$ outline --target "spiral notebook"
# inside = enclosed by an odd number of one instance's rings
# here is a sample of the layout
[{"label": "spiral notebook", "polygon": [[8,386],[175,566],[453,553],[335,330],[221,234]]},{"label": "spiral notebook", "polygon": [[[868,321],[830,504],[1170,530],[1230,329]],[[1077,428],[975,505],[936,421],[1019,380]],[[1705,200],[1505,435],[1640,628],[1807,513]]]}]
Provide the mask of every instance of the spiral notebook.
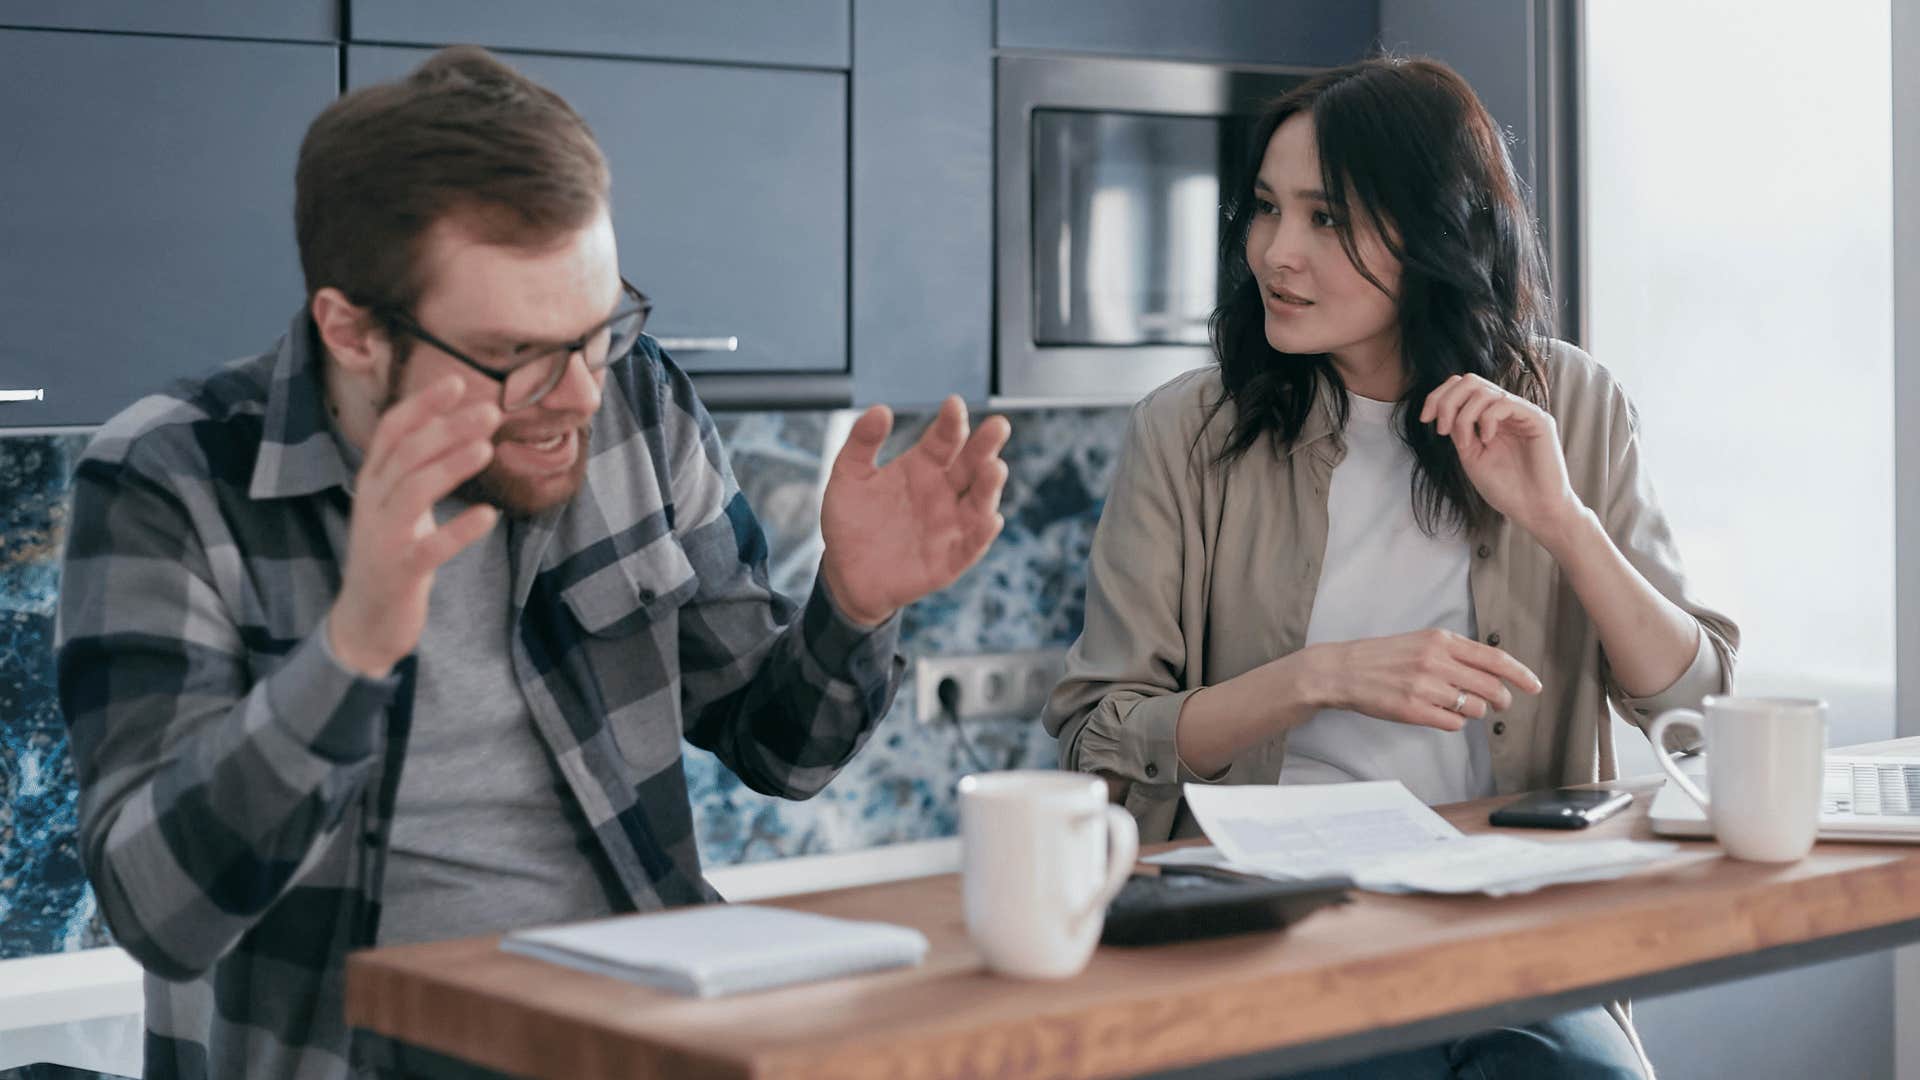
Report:
[{"label": "spiral notebook", "polygon": [[502,940],[501,949],[573,968],[692,996],[711,997],[914,965],[924,960],[929,942],[919,931],[892,924],[851,920],[773,907],[739,904],[716,904],[667,912],[510,932]]}]

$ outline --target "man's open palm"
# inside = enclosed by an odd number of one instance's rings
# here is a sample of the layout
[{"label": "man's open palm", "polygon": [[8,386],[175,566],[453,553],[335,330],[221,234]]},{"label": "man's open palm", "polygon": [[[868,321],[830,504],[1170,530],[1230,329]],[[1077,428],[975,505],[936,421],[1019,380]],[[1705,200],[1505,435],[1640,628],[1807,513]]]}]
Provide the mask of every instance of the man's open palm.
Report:
[{"label": "man's open palm", "polygon": [[998,506],[1009,468],[998,456],[1011,431],[1004,417],[991,417],[969,435],[966,405],[957,397],[948,397],[930,427],[913,446],[882,467],[876,458],[892,427],[892,412],[882,404],[871,407],[856,421],[833,466],[822,500],[823,576],[841,610],[859,623],[878,624],[899,608],[948,585],[979,560],[1004,525]]}]

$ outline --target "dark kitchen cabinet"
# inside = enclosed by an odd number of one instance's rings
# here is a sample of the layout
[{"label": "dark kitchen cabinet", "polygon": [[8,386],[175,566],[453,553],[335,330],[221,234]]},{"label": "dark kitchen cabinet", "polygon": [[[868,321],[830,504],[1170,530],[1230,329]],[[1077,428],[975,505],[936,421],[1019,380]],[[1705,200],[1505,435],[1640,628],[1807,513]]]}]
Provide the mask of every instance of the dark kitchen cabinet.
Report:
[{"label": "dark kitchen cabinet", "polygon": [[291,212],[292,177],[298,144],[310,119],[337,93],[337,48],[321,45],[0,29],[0,137],[9,165],[0,169],[0,389],[45,388],[46,400],[0,404],[0,423],[10,427],[97,425],[147,391],[272,345],[304,300]]},{"label": "dark kitchen cabinet", "polygon": [[341,21],[340,0],[194,0],[189,4],[162,0],[7,0],[0,4],[0,27],[213,36],[328,42],[336,39]]},{"label": "dark kitchen cabinet", "polygon": [[998,0],[996,45],[1003,49],[1027,49],[1052,52],[1081,52],[1130,57],[1316,67],[1342,65],[1364,56],[1374,44],[1379,24],[1377,4],[1333,0],[1183,0],[1175,4],[1161,0]]},{"label": "dark kitchen cabinet", "polygon": [[462,42],[506,49],[843,69],[849,67],[851,0],[548,0],[537,4],[520,0],[353,0],[349,34],[357,42],[435,45]]},{"label": "dark kitchen cabinet", "polygon": [[[656,304],[649,328],[690,371],[722,373],[847,371],[847,191],[846,76],[831,72],[586,58],[502,54],[506,60],[565,97],[587,119],[609,160],[613,176],[613,216],[623,270]],[[401,76],[429,53],[426,49],[354,46],[348,48],[347,69],[351,87]]]}]

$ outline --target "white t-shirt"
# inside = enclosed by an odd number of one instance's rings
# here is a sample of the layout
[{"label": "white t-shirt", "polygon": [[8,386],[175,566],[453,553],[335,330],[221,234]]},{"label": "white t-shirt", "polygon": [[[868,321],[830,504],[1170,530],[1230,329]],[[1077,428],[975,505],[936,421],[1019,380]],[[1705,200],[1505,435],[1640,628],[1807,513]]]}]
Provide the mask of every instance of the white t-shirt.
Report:
[{"label": "white t-shirt", "polygon": [[[1469,582],[1470,544],[1456,529],[1432,538],[1422,531],[1413,511],[1413,452],[1398,436],[1393,421],[1396,405],[1348,394],[1349,418],[1344,434],[1347,454],[1334,471],[1329,492],[1329,531],[1321,578],[1311,611],[1306,640],[1308,645],[1388,636],[1426,628],[1443,628],[1474,638],[1477,632]],[[1398,779],[1428,805],[1494,795],[1486,722],[1474,718],[1458,733],[1383,720],[1344,710],[1323,709],[1288,735],[1280,783],[1320,783]]]}]

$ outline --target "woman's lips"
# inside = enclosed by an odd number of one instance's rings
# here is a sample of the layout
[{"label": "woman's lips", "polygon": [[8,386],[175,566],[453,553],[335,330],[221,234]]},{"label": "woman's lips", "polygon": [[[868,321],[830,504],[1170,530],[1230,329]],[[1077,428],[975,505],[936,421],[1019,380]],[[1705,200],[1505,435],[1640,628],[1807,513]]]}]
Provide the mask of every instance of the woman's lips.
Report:
[{"label": "woman's lips", "polygon": [[1264,306],[1270,311],[1280,315],[1294,315],[1313,307],[1313,302],[1281,289],[1268,288],[1262,291]]}]

